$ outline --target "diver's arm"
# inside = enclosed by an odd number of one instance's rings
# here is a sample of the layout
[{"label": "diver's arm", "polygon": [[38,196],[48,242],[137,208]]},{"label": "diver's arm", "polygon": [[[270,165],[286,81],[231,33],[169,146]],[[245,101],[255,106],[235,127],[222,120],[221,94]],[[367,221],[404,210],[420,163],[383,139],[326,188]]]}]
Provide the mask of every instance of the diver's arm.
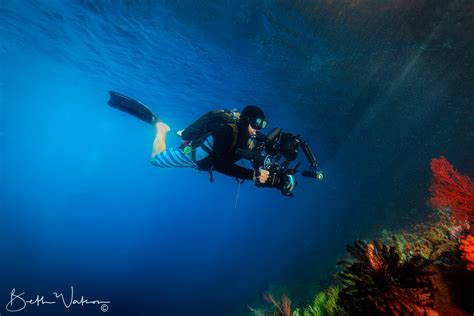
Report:
[{"label": "diver's arm", "polygon": [[213,133],[214,142],[213,147],[213,152],[207,157],[201,160],[197,163],[199,168],[203,170],[207,170],[211,168],[215,163],[217,161],[221,160],[227,156],[231,148],[233,142],[234,136],[233,131],[231,126],[225,125]]},{"label": "diver's arm", "polygon": [[229,176],[235,177],[240,179],[249,180],[254,180],[255,178],[255,171],[235,164],[215,164],[214,166],[214,170]]},{"label": "diver's arm", "polygon": [[213,150],[212,154],[201,160],[198,164],[199,167],[206,170],[212,167],[214,170],[229,176],[247,180],[254,180],[254,170],[242,167],[235,164],[231,157],[230,151],[234,140],[234,133],[232,127],[228,125],[225,125],[212,134],[214,138]]}]

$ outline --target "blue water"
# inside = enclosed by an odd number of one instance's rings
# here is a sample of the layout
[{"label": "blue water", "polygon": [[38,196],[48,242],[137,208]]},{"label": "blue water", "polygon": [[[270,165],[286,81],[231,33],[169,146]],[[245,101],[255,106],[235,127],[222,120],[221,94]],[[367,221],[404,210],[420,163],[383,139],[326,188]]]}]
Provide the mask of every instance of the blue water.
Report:
[{"label": "blue water", "polygon": [[[315,291],[330,283],[335,261],[344,256],[344,245],[357,238],[371,238],[384,228],[399,228],[425,212],[430,158],[445,154],[461,171],[473,173],[473,33],[469,3],[412,6],[403,1],[389,5],[320,2],[226,1],[197,3],[193,1],[5,1],[0,1],[0,212],[0,307],[8,302],[13,287],[27,296],[68,290],[73,285],[78,296],[111,301],[108,313],[115,315],[247,315],[248,307],[261,305],[261,293],[273,289],[295,295],[294,304],[308,303]],[[148,105],[177,132],[206,111],[217,108],[241,108],[247,104],[259,104],[265,111],[270,124],[301,135],[310,143],[327,178],[322,182],[299,177],[295,198],[285,198],[277,190],[256,188],[248,181],[239,188],[234,179],[215,173],[215,184],[209,184],[206,173],[180,169],[159,169],[148,163],[154,134],[153,128],[106,105],[109,89],[137,98]],[[21,314],[42,315],[103,315],[97,306],[73,306],[68,312],[59,306],[30,306]],[[178,138],[171,132],[167,144],[178,144]]]}]

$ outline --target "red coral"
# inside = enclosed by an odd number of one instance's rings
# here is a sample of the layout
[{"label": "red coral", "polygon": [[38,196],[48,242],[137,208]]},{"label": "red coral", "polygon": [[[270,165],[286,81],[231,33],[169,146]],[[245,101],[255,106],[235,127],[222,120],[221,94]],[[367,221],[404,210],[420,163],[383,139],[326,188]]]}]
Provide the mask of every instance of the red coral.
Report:
[{"label": "red coral", "polygon": [[431,168],[433,175],[432,183],[429,189],[432,195],[431,199],[431,203],[434,208],[444,208],[449,207],[451,210],[455,219],[461,221],[474,221],[474,183],[468,176],[460,175],[448,161],[445,157],[442,156],[438,159],[432,159],[431,164]]},{"label": "red coral", "polygon": [[467,235],[465,239],[461,240],[461,245],[459,249],[463,252],[462,259],[467,261],[467,270],[472,271],[474,271],[474,237],[469,235]]}]

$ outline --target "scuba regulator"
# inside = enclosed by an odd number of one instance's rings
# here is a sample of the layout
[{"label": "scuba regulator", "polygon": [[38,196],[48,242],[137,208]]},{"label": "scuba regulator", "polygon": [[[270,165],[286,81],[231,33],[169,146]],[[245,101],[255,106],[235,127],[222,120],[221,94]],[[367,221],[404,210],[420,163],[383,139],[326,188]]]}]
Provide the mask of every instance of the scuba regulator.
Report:
[{"label": "scuba regulator", "polygon": [[308,144],[298,135],[294,135],[290,133],[284,133],[281,128],[276,127],[267,135],[258,133],[255,139],[255,147],[251,150],[237,149],[236,154],[241,158],[246,159],[251,161],[254,168],[257,172],[261,168],[269,171],[269,179],[264,183],[255,182],[257,187],[271,187],[279,189],[284,196],[294,197],[293,192],[297,184],[295,175],[298,171],[299,163],[294,167],[289,167],[290,163],[296,159],[298,154],[298,149],[301,148],[309,164],[309,169],[302,172],[302,176],[313,178],[319,180],[323,180],[323,173],[317,170],[316,158]]}]

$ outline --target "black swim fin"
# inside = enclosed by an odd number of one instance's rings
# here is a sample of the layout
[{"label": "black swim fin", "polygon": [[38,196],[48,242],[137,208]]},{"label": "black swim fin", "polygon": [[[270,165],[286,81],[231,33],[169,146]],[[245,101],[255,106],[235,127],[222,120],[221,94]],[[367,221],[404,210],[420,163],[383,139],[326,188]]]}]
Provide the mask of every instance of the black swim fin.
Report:
[{"label": "black swim fin", "polygon": [[161,121],[146,105],[138,101],[126,96],[113,91],[109,91],[110,99],[107,103],[112,107],[129,114],[134,116],[150,124],[154,124]]}]

